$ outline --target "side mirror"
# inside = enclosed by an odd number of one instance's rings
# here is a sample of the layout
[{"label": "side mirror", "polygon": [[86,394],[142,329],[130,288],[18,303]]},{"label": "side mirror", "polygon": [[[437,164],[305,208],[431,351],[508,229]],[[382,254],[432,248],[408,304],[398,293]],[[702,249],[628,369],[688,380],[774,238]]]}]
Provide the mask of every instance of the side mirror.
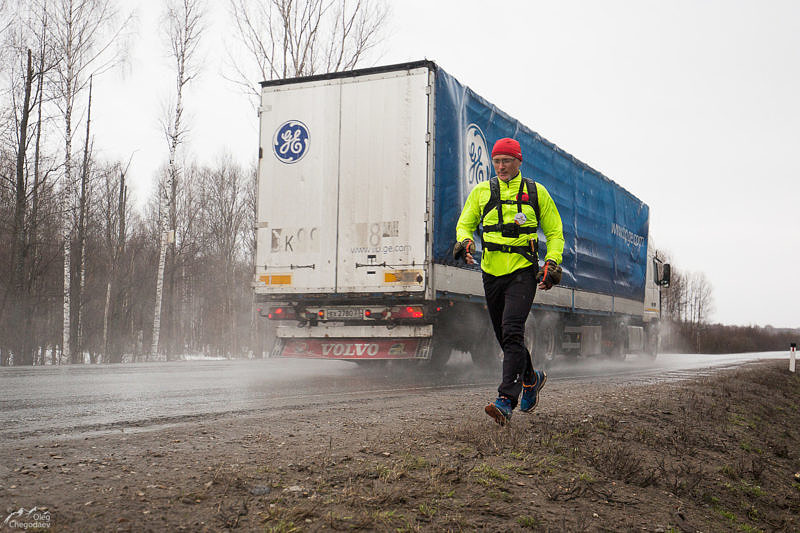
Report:
[{"label": "side mirror", "polygon": [[665,287],[669,287],[671,278],[671,268],[670,264],[663,264],[662,271],[662,275],[659,280],[659,285]]}]

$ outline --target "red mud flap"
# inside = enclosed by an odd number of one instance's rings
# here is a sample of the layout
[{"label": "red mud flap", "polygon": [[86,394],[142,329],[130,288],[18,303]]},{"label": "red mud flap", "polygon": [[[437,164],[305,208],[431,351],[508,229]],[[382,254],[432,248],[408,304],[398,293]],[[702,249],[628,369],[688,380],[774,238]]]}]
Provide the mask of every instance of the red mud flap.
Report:
[{"label": "red mud flap", "polygon": [[368,359],[429,359],[431,338],[375,338],[371,339],[339,338],[309,339],[277,338],[270,357],[301,358],[337,359],[363,360]]}]

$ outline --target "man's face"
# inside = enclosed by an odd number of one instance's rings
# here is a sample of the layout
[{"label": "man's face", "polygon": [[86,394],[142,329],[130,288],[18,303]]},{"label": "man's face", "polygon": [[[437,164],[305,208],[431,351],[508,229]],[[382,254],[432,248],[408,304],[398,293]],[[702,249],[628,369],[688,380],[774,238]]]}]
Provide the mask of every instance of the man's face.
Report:
[{"label": "man's face", "polygon": [[502,154],[492,158],[492,161],[497,177],[505,182],[515,177],[519,171],[521,161],[511,156]]}]

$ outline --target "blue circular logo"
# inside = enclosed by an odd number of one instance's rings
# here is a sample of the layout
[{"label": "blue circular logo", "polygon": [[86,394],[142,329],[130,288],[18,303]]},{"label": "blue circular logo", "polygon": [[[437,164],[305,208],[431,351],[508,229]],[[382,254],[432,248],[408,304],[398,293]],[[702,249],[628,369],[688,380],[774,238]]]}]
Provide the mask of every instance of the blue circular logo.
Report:
[{"label": "blue circular logo", "polygon": [[297,120],[291,120],[282,124],[276,131],[273,138],[273,150],[277,158],[282,162],[288,164],[295,163],[302,159],[308,150],[309,140],[309,134],[308,127],[303,123]]}]

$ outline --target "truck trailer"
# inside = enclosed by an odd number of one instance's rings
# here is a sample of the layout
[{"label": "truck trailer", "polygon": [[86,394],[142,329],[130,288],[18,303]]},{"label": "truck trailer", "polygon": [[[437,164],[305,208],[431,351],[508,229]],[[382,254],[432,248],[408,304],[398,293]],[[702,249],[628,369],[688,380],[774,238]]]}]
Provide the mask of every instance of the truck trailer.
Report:
[{"label": "truck trailer", "polygon": [[[658,353],[661,285],[669,283],[669,265],[661,264],[649,247],[649,206],[598,171],[588,166],[472,91],[433,62],[425,61],[263,82],[261,94],[254,290],[257,311],[275,327],[271,356],[365,361],[406,360],[441,368],[453,350],[469,353],[475,364],[494,365],[500,353],[485,306],[480,269],[480,237],[474,266],[452,258],[457,218],[472,187],[493,176],[490,149],[496,139],[509,136],[521,142],[523,156],[522,175],[546,186],[562,217],[565,241],[562,283],[549,291],[537,291],[526,326],[526,337],[537,365],[545,365],[557,354],[586,357],[602,355],[624,358],[627,353]],[[547,240],[539,233],[540,259]]]}]

